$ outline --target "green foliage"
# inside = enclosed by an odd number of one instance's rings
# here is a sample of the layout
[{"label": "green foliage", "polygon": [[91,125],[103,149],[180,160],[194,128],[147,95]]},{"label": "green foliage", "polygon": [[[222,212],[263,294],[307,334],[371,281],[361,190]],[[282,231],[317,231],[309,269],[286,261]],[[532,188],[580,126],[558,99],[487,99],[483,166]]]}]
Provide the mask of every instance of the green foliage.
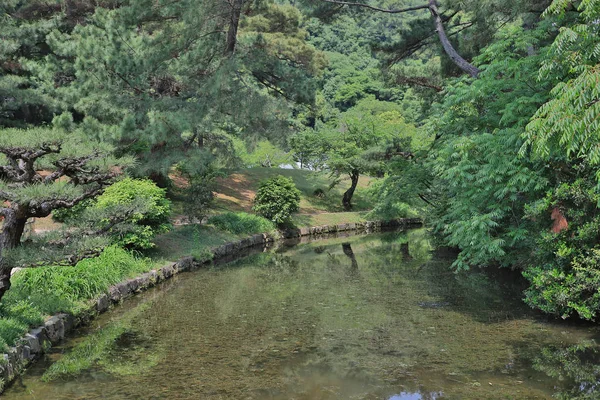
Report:
[{"label": "green foliage", "polygon": [[281,224],[288,221],[293,213],[298,211],[300,203],[300,192],[296,187],[292,179],[280,175],[261,182],[257,191],[254,201],[253,210],[267,219],[277,224]]},{"label": "green foliage", "polygon": [[563,183],[552,191],[548,192],[545,197],[528,207],[528,218],[539,220],[551,214],[553,210],[558,210],[568,224],[561,232],[554,233],[549,231],[549,226],[542,226],[544,233],[540,235],[536,242],[533,261],[523,274],[531,282],[531,286],[526,292],[526,301],[532,306],[551,314],[565,318],[577,314],[580,318],[595,320],[600,310],[600,295],[597,290],[600,280],[600,213],[596,206],[600,197],[595,190],[594,176],[588,176],[569,183]]},{"label": "green foliage", "polygon": [[119,206],[128,205],[138,202],[143,207],[143,211],[135,212],[130,215],[127,221],[129,223],[128,227],[111,230],[111,234],[115,237],[116,243],[127,248],[147,249],[153,247],[152,238],[158,234],[166,232],[170,229],[170,221],[171,203],[166,197],[166,190],[158,187],[155,183],[147,179],[138,179],[126,178],[108,187],[97,199],[93,207],[99,210],[108,210]]},{"label": "green foliage", "polygon": [[265,218],[258,216],[242,212],[237,213],[227,212],[227,213],[215,215],[209,218],[208,223],[213,225],[217,228],[237,235],[248,234],[253,234],[273,231],[276,227],[271,221]]},{"label": "green foliage", "polygon": [[234,142],[236,150],[236,154],[240,157],[243,165],[250,168],[255,167],[273,167],[277,168],[281,165],[292,164],[292,159],[288,153],[266,140],[262,140],[255,144],[249,150],[247,144],[240,140]]},{"label": "green foliage", "polygon": [[[600,162],[600,147],[598,143],[600,136],[600,89],[598,83],[600,76],[600,37],[597,21],[600,16],[600,7],[597,2],[588,0],[579,2],[576,22],[562,27],[550,50],[549,56],[540,70],[540,79],[557,82],[551,93],[551,99],[538,110],[527,128],[526,139],[522,153],[530,147],[534,155],[543,159],[558,157],[570,160],[585,159],[590,166],[597,166]],[[545,13],[549,15],[557,14],[563,16],[570,5],[562,1],[554,1]],[[600,183],[600,172],[596,176]]]},{"label": "green foliage", "polygon": [[28,325],[16,318],[4,318],[0,320],[0,350],[4,351],[8,351],[8,345],[14,344],[19,338],[23,336],[24,332],[28,329]]},{"label": "green foliage", "polygon": [[420,207],[428,206],[431,212],[430,219],[447,244],[459,248],[461,252],[454,266],[458,269],[497,263],[505,265],[522,265],[528,247],[532,245],[531,224],[523,219],[525,203],[543,193],[548,181],[541,173],[543,166],[515,156],[522,145],[521,135],[530,118],[547,97],[547,89],[543,85],[533,86],[529,84],[537,75],[544,53],[543,48],[535,55],[528,55],[528,49],[540,47],[548,34],[544,25],[527,32],[518,26],[508,26],[498,33],[496,42],[484,49],[478,60],[481,67],[479,79],[469,83],[458,81],[450,87],[437,116],[425,128],[436,134],[433,146],[424,159],[419,157],[412,163],[397,163],[395,175],[411,174],[394,179],[400,187],[394,190],[404,200],[410,195],[418,194],[417,200],[422,200]]},{"label": "green foliage", "polygon": [[93,298],[106,291],[110,286],[120,282],[126,278],[131,277],[148,270],[149,266],[148,260],[138,259],[126,251],[114,246],[106,249],[99,257],[81,261],[74,267],[44,267],[22,270],[13,278],[13,287],[3,300],[3,307],[8,307],[5,312],[15,311],[15,315],[21,312],[14,306],[25,299],[33,304],[42,315],[50,315],[60,312],[69,312],[76,314],[86,307],[86,300]]},{"label": "green foliage", "polygon": [[58,209],[52,211],[52,216],[53,220],[61,223],[65,223],[74,222],[83,215],[86,209],[93,205],[94,201],[90,199],[81,202],[74,206],[75,207]]},{"label": "green foliage", "polygon": [[367,218],[387,221],[401,218],[408,218],[417,217],[418,213],[409,204],[398,199],[398,198],[393,192],[394,187],[389,179],[383,179],[373,182],[369,188],[369,192],[371,200],[375,205],[372,210],[368,213]]},{"label": "green foliage", "polygon": [[313,131],[306,131],[290,139],[295,158],[312,167],[326,167],[337,180],[343,175],[349,175],[353,180],[342,201],[346,209],[352,207],[351,201],[360,175],[367,174],[380,176],[384,174],[391,159],[409,157],[412,150],[421,141],[414,126],[406,122],[402,115],[402,107],[395,103],[376,100],[372,97],[368,97],[339,116],[338,120],[327,125],[322,125]]},{"label": "green foliage", "polygon": [[54,266],[25,269],[17,273],[12,280],[12,287],[3,298],[0,307],[0,344],[13,345],[18,338],[22,337],[29,327],[41,324],[46,316],[62,312],[68,312],[76,315],[89,307],[88,301],[107,291],[109,287],[126,279],[147,271],[153,266],[148,260],[134,258],[132,254],[115,246],[107,248],[99,257],[82,261],[73,267],[69,266],[65,267]]}]

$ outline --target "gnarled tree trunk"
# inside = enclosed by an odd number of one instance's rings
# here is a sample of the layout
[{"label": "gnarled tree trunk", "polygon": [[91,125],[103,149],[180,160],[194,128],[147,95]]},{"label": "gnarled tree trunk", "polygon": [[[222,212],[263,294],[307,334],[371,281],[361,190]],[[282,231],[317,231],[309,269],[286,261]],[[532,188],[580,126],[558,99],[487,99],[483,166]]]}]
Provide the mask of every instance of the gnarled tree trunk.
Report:
[{"label": "gnarled tree trunk", "polygon": [[344,209],[348,211],[352,209],[352,205],[351,202],[352,198],[357,186],[359,178],[359,171],[355,169],[350,172],[351,184],[349,189],[344,193],[342,201]]},{"label": "gnarled tree trunk", "polygon": [[15,209],[4,209],[2,213],[4,217],[2,224],[2,229],[0,232],[0,300],[11,285],[10,281],[12,268],[12,265],[8,264],[4,256],[5,251],[19,245],[24,231],[27,220],[27,217],[22,215],[17,206]]}]

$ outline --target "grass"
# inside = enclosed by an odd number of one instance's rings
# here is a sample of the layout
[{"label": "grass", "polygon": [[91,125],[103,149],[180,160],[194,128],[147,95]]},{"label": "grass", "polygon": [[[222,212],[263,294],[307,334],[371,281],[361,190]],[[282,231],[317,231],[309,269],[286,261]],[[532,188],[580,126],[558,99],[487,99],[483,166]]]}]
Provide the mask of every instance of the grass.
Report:
[{"label": "grass", "polygon": [[23,270],[13,276],[11,288],[3,298],[0,307],[0,346],[4,347],[12,345],[32,326],[41,324],[46,317],[61,312],[66,312],[76,315],[81,314],[88,306],[88,301],[107,291],[109,287],[130,278],[134,277],[155,267],[156,263],[149,259],[135,257],[133,254],[114,246],[106,249],[99,257],[82,261],[73,267],[43,267]]},{"label": "grass", "polygon": [[310,226],[333,225],[344,223],[350,223],[363,222],[368,221],[366,217],[368,212],[364,211],[357,212],[346,212],[330,213],[308,214],[296,214],[292,216],[292,221],[295,226],[301,227]]},{"label": "grass", "polygon": [[[266,168],[247,168],[242,171],[234,171],[226,178],[219,179],[216,194],[216,207],[232,211],[251,211],[252,202],[260,181],[278,175],[282,175],[293,179],[297,187],[301,192],[300,214],[312,214],[344,211],[341,202],[343,193],[350,186],[349,178],[345,178],[337,185],[333,189],[329,189],[332,180],[328,174],[304,170],[290,169]],[[372,205],[366,190],[373,178],[361,177],[353,200],[355,211],[362,211],[369,210]],[[324,192],[322,196],[316,196],[314,192],[319,189]]]},{"label": "grass", "polygon": [[213,226],[201,225],[185,225],[176,227],[170,232],[159,236],[154,240],[156,247],[147,253],[154,260],[163,260],[174,261],[185,256],[193,256],[199,258],[203,258],[210,248],[238,239],[241,236],[225,231],[219,230]]},{"label": "grass", "polygon": [[250,234],[273,231],[277,228],[274,223],[260,216],[241,212],[236,213],[230,212],[225,213],[213,216],[208,220],[208,224],[212,225],[218,229],[238,235],[243,234]]}]

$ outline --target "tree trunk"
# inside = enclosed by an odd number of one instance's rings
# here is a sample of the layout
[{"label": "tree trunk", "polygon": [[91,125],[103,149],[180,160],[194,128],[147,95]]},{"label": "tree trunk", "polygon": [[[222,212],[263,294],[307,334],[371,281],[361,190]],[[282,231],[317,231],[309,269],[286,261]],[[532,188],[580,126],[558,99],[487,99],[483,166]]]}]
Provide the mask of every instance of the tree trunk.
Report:
[{"label": "tree trunk", "polygon": [[348,211],[352,209],[352,205],[351,202],[352,198],[357,186],[359,178],[359,171],[355,169],[351,171],[350,175],[351,179],[351,185],[349,189],[344,193],[342,202],[343,204],[344,209]]},{"label": "tree trunk", "polygon": [[358,263],[354,254],[350,243],[343,243],[342,246],[344,254],[350,258],[351,259],[352,271],[356,272],[357,270],[358,272]]},{"label": "tree trunk", "polygon": [[438,11],[436,0],[429,0],[429,8],[434,20],[435,27],[444,50],[454,63],[460,68],[474,78],[477,78],[480,71],[478,68],[468,62],[457,53],[448,38],[445,32],[442,19]]},{"label": "tree trunk", "polygon": [[10,211],[5,213],[1,232],[0,233],[0,300],[11,285],[10,281],[12,266],[8,264],[3,256],[4,251],[15,247],[19,245],[24,231],[27,220],[28,218],[18,215],[16,210],[12,209]]},{"label": "tree trunk", "polygon": [[230,55],[234,53],[237,42],[237,36],[239,24],[241,13],[243,6],[244,0],[232,0],[232,6],[230,23],[229,28],[227,35],[227,40],[226,53]]}]

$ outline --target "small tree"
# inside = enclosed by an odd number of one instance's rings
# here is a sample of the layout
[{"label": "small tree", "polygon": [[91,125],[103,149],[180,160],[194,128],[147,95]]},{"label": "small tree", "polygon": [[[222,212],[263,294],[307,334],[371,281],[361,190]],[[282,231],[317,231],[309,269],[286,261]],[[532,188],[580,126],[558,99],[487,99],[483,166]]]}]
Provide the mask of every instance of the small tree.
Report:
[{"label": "small tree", "polygon": [[0,129],[0,216],[3,220],[0,235],[0,299],[10,287],[10,277],[13,266],[6,260],[6,251],[20,245],[26,223],[30,217],[48,217],[53,210],[73,207],[85,200],[99,195],[105,187],[111,184],[124,168],[132,164],[132,158],[111,158],[112,148],[83,136],[77,132],[69,132],[62,130],[45,128],[27,129]]},{"label": "small tree", "polygon": [[298,211],[300,203],[300,192],[296,187],[292,179],[280,175],[261,182],[254,201],[253,210],[262,216],[272,221],[277,224],[281,224],[289,220],[293,212]]},{"label": "small tree", "polygon": [[[398,104],[367,98],[359,102],[356,106],[341,114],[336,124],[322,127],[315,134],[320,136],[321,151],[307,150],[315,154],[326,154],[325,167],[337,178],[336,183],[343,174],[349,176],[351,182],[350,186],[343,195],[342,202],[344,209],[348,210],[352,209],[352,199],[361,174],[369,174],[380,175],[385,171],[385,165],[394,156],[411,157],[410,149],[416,130],[413,125],[406,123],[402,115],[402,108]],[[297,148],[303,144],[315,143],[310,141],[296,141]]]}]

